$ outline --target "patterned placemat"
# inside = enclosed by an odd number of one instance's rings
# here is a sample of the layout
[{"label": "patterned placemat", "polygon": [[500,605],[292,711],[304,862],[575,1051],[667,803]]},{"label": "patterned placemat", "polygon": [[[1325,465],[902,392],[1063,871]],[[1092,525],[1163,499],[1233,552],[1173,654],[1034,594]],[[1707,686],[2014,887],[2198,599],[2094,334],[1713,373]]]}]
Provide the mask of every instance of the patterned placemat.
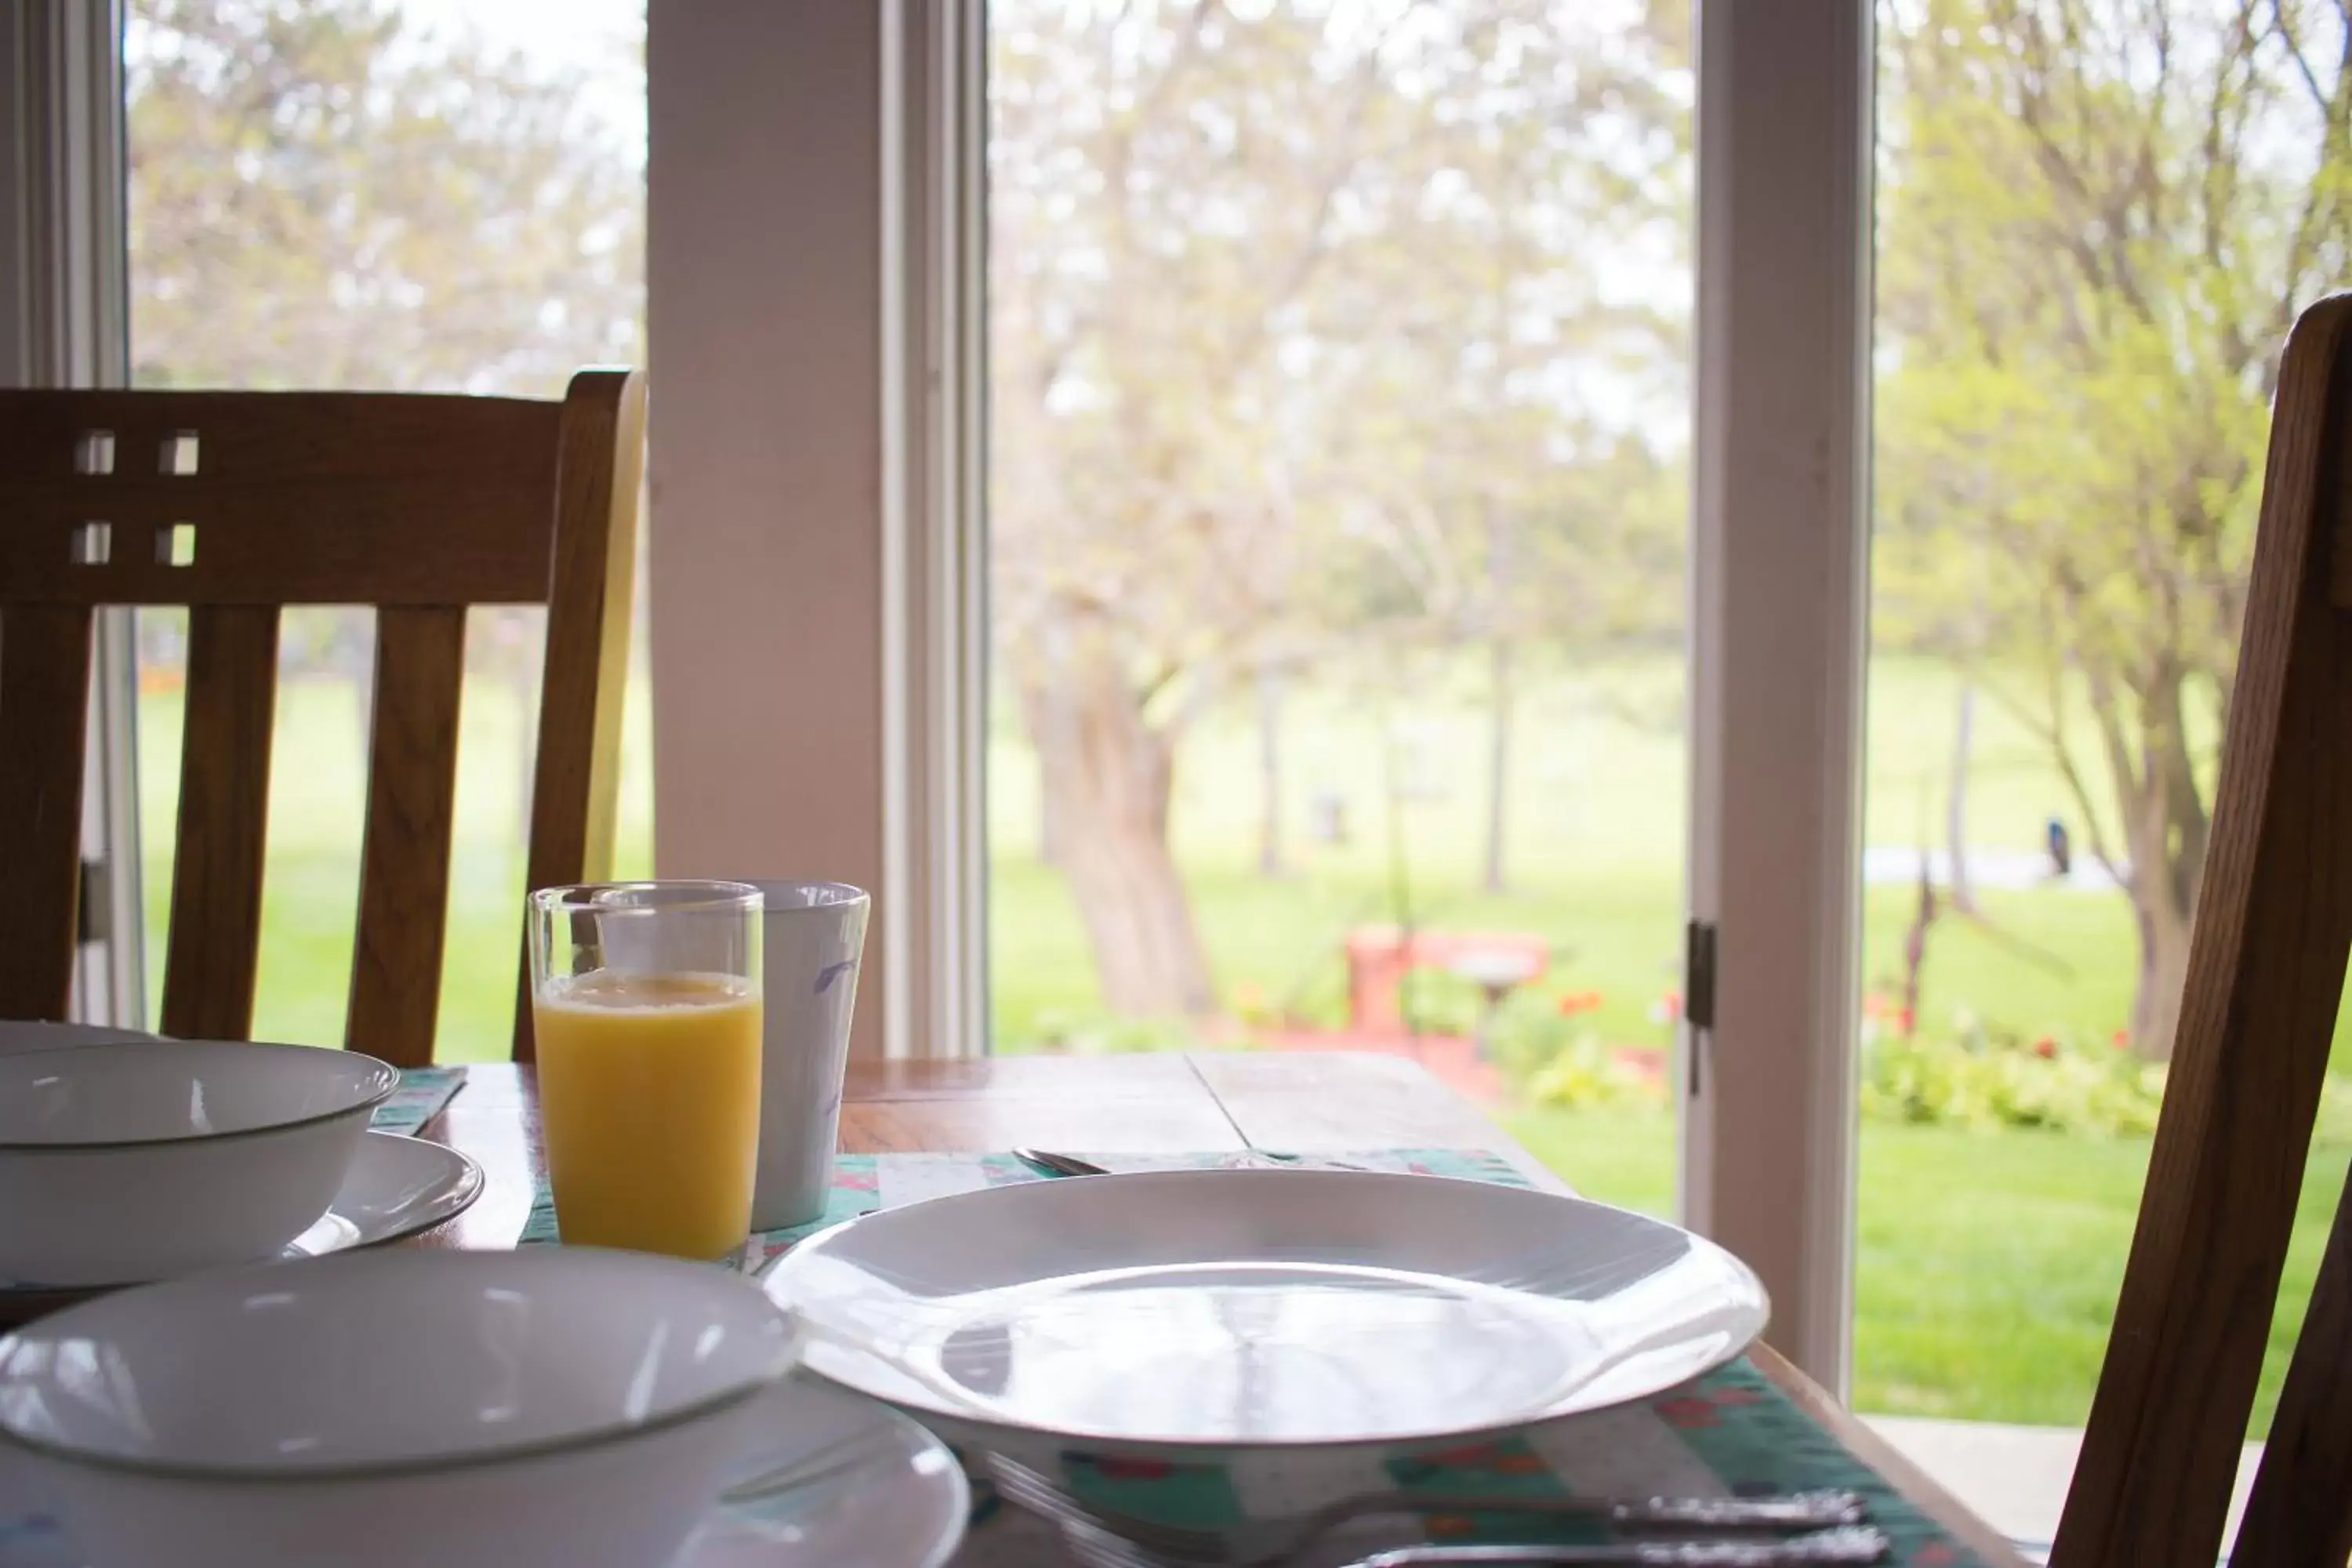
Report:
[{"label": "patterned placemat", "polygon": [[[1901,1568],[1983,1568],[1979,1555],[1950,1537],[1742,1358],[1688,1385],[1631,1405],[1539,1426],[1506,1438],[1439,1450],[1359,1448],[1244,1453],[1206,1464],[1100,1463],[1065,1454],[1061,1479],[1075,1495],[1107,1510],[1195,1529],[1232,1531],[1251,1521],[1294,1516],[1339,1497],[1391,1488],[1431,1492],[1499,1491],[1528,1496],[1750,1495],[1827,1488],[1856,1491],[1894,1545],[1888,1562]],[[841,1155],[826,1214],[807,1225],[753,1237],[742,1266],[754,1272],[814,1231],[856,1215],[937,1196],[1043,1179],[1009,1153]],[[1429,1516],[1412,1521],[1390,1519],[1333,1534],[1301,1568],[1340,1563],[1384,1547],[1430,1541],[1605,1541],[1606,1528],[1581,1521],[1534,1521],[1527,1516]],[[957,1568],[1028,1568],[1062,1560],[1051,1531],[1029,1515],[1002,1505],[984,1479],[975,1477],[973,1530]],[[1499,1157],[1484,1152],[1409,1149],[1351,1152],[1338,1157],[1370,1168],[1529,1185],[1527,1176]],[[1233,1163],[1231,1154],[1127,1156],[1080,1154],[1118,1172],[1209,1167]],[[521,1239],[541,1245],[559,1239],[553,1207],[542,1187]]]},{"label": "patterned placemat", "polygon": [[399,1070],[400,1085],[392,1097],[375,1110],[371,1125],[373,1131],[409,1135],[415,1133],[450,1101],[465,1082],[467,1069],[462,1064],[404,1068]]}]

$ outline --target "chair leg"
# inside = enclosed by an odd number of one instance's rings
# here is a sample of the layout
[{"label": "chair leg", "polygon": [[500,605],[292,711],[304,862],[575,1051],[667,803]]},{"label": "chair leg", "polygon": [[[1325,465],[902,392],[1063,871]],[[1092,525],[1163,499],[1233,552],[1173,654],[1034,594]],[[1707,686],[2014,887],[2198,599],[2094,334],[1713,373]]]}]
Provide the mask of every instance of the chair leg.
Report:
[{"label": "chair leg", "polygon": [[2352,1171],[2347,1179],[2231,1561],[2239,1568],[2342,1568],[2352,1556],[2352,1422],[2345,1413],[2352,1411]]}]

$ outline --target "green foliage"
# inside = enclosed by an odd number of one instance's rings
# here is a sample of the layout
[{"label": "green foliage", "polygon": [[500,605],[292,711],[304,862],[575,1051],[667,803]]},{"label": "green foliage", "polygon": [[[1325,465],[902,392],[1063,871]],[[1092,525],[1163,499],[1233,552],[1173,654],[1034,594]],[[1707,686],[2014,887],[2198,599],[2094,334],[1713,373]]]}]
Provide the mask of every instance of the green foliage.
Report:
[{"label": "green foliage", "polygon": [[2167,1053],[2210,823],[2216,715],[2228,710],[2277,356],[2295,310],[2340,284],[2352,259],[2352,85],[2341,6],[2291,0],[2259,7],[2159,0],[1900,0],[1883,5],[1874,618],[1882,640],[1997,671],[1985,689],[2038,730],[2063,783],[2078,851],[2119,868],[2147,947],[2134,1043]]},{"label": "green foliage", "polygon": [[2047,1037],[2032,1046],[1960,1038],[1887,1035],[1866,1044],[1860,1095],[1861,1112],[1866,1120],[1971,1129],[2028,1128],[2087,1136],[2147,1134],[2155,1129],[2166,1070],[2108,1047],[2075,1047]]},{"label": "green foliage", "polygon": [[642,361],[643,151],[591,108],[586,79],[492,50],[469,30],[436,37],[383,0],[135,0],[126,32],[133,379],[140,385],[448,390],[553,395],[582,363]]},{"label": "green foliage", "polygon": [[1589,1031],[1564,1040],[1551,1052],[1548,1059],[1524,1080],[1524,1096],[1530,1104],[1573,1111],[1630,1105],[1654,1109],[1664,1103],[1663,1088],[1657,1081],[1636,1071]]}]

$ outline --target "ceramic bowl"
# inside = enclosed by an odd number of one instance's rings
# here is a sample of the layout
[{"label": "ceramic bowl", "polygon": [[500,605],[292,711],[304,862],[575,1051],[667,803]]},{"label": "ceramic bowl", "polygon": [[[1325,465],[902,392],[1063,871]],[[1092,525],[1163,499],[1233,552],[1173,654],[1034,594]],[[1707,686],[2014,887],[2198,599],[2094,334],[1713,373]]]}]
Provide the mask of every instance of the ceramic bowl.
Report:
[{"label": "ceramic bowl", "polygon": [[115,1294],[74,1307],[0,1341],[0,1436],[93,1568],[252,1568],[253,1564],[332,1563],[339,1567],[657,1568],[669,1559],[728,1479],[762,1393],[791,1369],[790,1324],[751,1284],[724,1269],[643,1255],[565,1247],[504,1253],[394,1249],[215,1273]]},{"label": "ceramic bowl", "polygon": [[0,1053],[0,1279],[18,1286],[87,1287],[153,1280],[201,1268],[268,1258],[319,1218],[334,1197],[375,1108],[398,1088],[395,1069],[369,1057],[299,1046],[149,1039],[95,1042],[54,1049]]},{"label": "ceramic bowl", "polygon": [[144,1040],[159,1037],[152,1034],[108,1026],[60,1022],[10,1020],[0,1020],[0,1053],[54,1048],[91,1044]]}]

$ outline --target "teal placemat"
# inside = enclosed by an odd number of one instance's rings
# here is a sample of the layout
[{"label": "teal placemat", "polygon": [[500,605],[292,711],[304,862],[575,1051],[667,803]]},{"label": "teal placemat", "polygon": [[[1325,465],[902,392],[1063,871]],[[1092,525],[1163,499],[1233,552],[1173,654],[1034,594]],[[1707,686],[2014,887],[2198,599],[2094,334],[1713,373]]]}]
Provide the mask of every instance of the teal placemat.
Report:
[{"label": "teal placemat", "polygon": [[400,1085],[392,1097],[375,1110],[371,1125],[375,1131],[412,1136],[444,1108],[464,1084],[467,1069],[463,1065],[422,1067],[399,1069]]},{"label": "teal placemat", "polygon": [[[1230,1530],[1249,1520],[1294,1516],[1337,1497],[1391,1488],[1443,1492],[1506,1491],[1528,1496],[1749,1495],[1829,1488],[1861,1493],[1874,1522],[1891,1539],[1896,1568],[1982,1568],[1981,1559],[1938,1527],[1742,1358],[1695,1382],[1644,1402],[1538,1426],[1506,1438],[1438,1448],[1260,1451],[1209,1463],[1105,1462],[1063,1454],[1063,1480],[1075,1494],[1105,1509],[1195,1529]],[[815,1230],[863,1214],[936,1196],[1041,1179],[1009,1153],[841,1155],[826,1214],[810,1224],[753,1237],[743,1267],[755,1271]],[[1323,1561],[1338,1563],[1371,1550],[1421,1541],[1592,1541],[1607,1539],[1604,1528],[1580,1521],[1538,1521],[1525,1516],[1433,1516],[1409,1528],[1392,1520],[1332,1536]],[[1024,1568],[1058,1560],[1049,1534],[1031,1517],[1001,1506],[984,1478],[974,1477],[974,1529],[958,1568]],[[1349,1152],[1339,1158],[1375,1168],[1529,1186],[1528,1177],[1501,1158],[1483,1152],[1408,1149]],[[1232,1155],[1125,1156],[1080,1154],[1118,1171],[1213,1167],[1232,1162]],[[558,1240],[554,1206],[542,1185],[521,1240],[530,1245]]]}]

